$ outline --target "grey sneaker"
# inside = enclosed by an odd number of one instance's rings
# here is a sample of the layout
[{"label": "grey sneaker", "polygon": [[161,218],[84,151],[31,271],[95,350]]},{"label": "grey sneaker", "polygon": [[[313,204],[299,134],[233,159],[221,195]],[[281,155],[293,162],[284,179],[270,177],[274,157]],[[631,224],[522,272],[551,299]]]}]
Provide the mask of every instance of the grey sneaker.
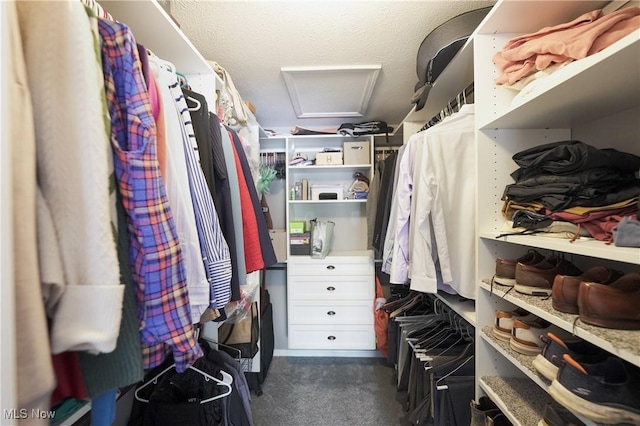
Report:
[{"label": "grey sneaker", "polygon": [[566,353],[579,362],[596,363],[604,360],[607,356],[607,352],[596,346],[590,343],[580,339],[576,340],[568,340],[562,339],[552,332],[549,332],[539,338],[544,344],[541,354],[540,352],[533,361],[533,366],[539,373],[550,381],[556,378],[559,367],[562,361],[562,357]]},{"label": "grey sneaker", "polygon": [[621,423],[636,425],[640,425],[640,369],[625,362],[616,357],[610,356],[605,361],[592,364],[580,363],[565,353],[558,374],[549,387],[549,394],[558,402],[572,411],[598,423],[615,424]]}]

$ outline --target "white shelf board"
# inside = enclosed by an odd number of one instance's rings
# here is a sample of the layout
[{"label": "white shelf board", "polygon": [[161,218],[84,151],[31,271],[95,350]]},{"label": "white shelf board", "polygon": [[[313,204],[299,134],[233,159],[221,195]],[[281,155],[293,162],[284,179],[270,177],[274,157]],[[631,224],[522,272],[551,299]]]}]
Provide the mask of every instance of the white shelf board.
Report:
[{"label": "white shelf board", "polygon": [[454,311],[457,313],[471,325],[474,326],[476,325],[476,318],[475,303],[472,299],[467,299],[461,300],[461,296],[457,295],[453,295],[440,291],[435,295]]},{"label": "white shelf board", "polygon": [[[361,135],[352,137],[347,135],[336,134],[330,133],[325,134],[305,135],[287,135],[286,137],[289,139],[316,139],[320,138],[322,139],[326,138],[341,139],[346,139],[349,141],[357,141],[365,139],[371,136],[377,136],[375,135]],[[384,133],[377,135],[385,135]]]},{"label": "white shelf board", "polygon": [[588,341],[617,356],[635,365],[640,367],[640,330],[625,330],[609,329],[590,325],[581,321],[577,315],[563,313],[556,310],[552,307],[552,299],[526,295],[517,292],[510,287],[494,283],[492,290],[490,283],[482,281],[480,285],[481,289],[514,304],[572,334],[584,340]]},{"label": "white shelf board", "polygon": [[548,394],[528,379],[522,378],[503,377],[493,376],[484,376],[477,379],[481,388],[515,426],[538,426],[539,419],[542,419],[545,405],[553,399]]},{"label": "white shelf board", "polygon": [[349,204],[366,203],[367,199],[344,199],[342,200],[289,200],[288,202],[291,204]]},{"label": "white shelf board", "polygon": [[[130,27],[137,42],[154,52],[157,56],[174,64],[179,72],[187,75],[192,74],[215,74],[211,67],[173,20],[155,0],[139,1],[101,0],[101,5],[117,20],[122,22]],[[222,82],[216,75],[217,83],[222,87]]]},{"label": "white shelf board", "polygon": [[[373,250],[347,250],[345,251],[331,251],[326,258],[329,259],[333,257],[366,257],[373,258]],[[303,259],[311,259],[311,255],[290,255],[288,260]]]},{"label": "white shelf board", "polygon": [[570,64],[545,79],[543,85],[537,87],[526,102],[513,107],[484,123],[480,123],[480,129],[509,128],[514,129],[567,128],[621,112],[640,104],[640,76],[634,72],[620,72],[620,70],[634,70],[640,60],[640,30],[632,33],[600,52]]},{"label": "white shelf board", "polygon": [[598,258],[640,265],[640,249],[628,247],[617,247],[612,244],[608,245],[601,241],[589,238],[581,238],[573,242],[566,239],[554,238],[531,235],[513,235],[496,238],[500,233],[492,232],[479,232],[480,238],[487,239],[494,241],[500,241],[543,249],[559,251]]},{"label": "white shelf board", "polygon": [[350,164],[346,165],[342,164],[340,165],[318,165],[296,166],[289,166],[289,170],[311,170],[315,171],[320,170],[345,169],[356,168],[369,168],[372,166],[369,164]]},{"label": "white shelf board", "polygon": [[529,356],[520,354],[511,348],[508,342],[500,341],[490,334],[491,326],[486,326],[478,333],[482,340],[486,342],[499,352],[528,377],[542,389],[546,392],[548,392],[549,382],[543,377],[539,375],[533,366],[533,361],[536,356]]},{"label": "white shelf board", "polygon": [[[509,33],[519,33],[524,34],[536,32],[542,28],[571,21],[582,14],[603,7],[608,4],[609,0],[585,1],[566,0],[562,1],[557,0],[546,2],[542,4],[538,1],[503,0],[498,2],[479,26],[476,31],[480,34]],[[540,12],[543,6],[545,12]]]},{"label": "white shelf board", "polygon": [[[538,374],[533,364],[534,356],[528,356],[520,354],[510,348],[509,343],[501,341],[492,336],[490,332],[491,326],[484,327],[479,334],[482,340],[485,341],[499,352],[521,371],[526,375],[543,390],[547,393],[550,383],[546,378]],[[575,415],[586,425],[591,426],[596,426],[597,424],[591,420],[584,417],[577,413],[572,413]]]}]

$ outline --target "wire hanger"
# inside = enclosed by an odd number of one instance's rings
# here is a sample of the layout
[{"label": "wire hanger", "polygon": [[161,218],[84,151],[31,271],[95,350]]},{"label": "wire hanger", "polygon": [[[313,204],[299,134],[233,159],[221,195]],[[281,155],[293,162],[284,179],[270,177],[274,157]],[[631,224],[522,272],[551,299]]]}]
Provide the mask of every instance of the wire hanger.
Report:
[{"label": "wire hanger", "polygon": [[444,384],[440,386],[440,382],[453,374],[460,369],[469,361],[474,358],[474,355],[471,355],[467,358],[455,368],[444,376],[440,378],[436,381],[436,390],[444,390],[448,389],[448,385]]},{"label": "wire hanger", "polygon": [[190,96],[186,96],[186,99],[195,104],[195,106],[193,107],[189,107],[188,105],[188,110],[191,111],[199,111],[202,107],[202,105],[200,101]]},{"label": "wire hanger", "polygon": [[[426,123],[418,132],[422,132],[444,120],[447,116],[452,115],[456,111],[453,107],[452,103],[457,106],[457,111],[459,111],[461,107],[467,103],[467,96],[471,96],[474,92],[474,84],[473,82],[459,93],[454,98],[450,99],[448,103],[437,114],[428,121]],[[462,103],[460,103],[459,97],[462,97]]]},{"label": "wire hanger", "polygon": [[[227,391],[222,394],[217,395],[211,398],[205,399],[199,402],[202,404],[226,397],[233,391],[231,385],[233,382],[233,377],[228,373],[223,370],[219,370],[223,377],[223,381],[193,366],[188,367],[197,372],[203,376],[206,381],[212,380],[222,386],[226,387]],[[175,368],[175,363],[174,363],[155,376],[155,377],[136,389],[134,395],[137,400],[148,404],[150,401],[139,396],[140,391],[148,386],[157,384],[159,378],[171,370]]]}]

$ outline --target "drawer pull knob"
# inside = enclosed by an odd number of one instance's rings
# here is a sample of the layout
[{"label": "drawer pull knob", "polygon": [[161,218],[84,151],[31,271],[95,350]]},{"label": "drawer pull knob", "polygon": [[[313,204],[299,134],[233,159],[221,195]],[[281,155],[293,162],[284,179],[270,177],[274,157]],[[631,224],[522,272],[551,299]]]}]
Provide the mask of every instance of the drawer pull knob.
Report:
[{"label": "drawer pull knob", "polygon": [[335,291],[335,287],[331,286],[330,286],[326,288],[328,289],[326,290],[331,291]]},{"label": "drawer pull knob", "polygon": [[332,316],[336,314],[336,312],[334,311],[329,311],[328,310],[327,315]]},{"label": "drawer pull knob", "polygon": [[335,266],[333,265],[328,265],[326,268],[330,270],[334,270],[335,268]]},{"label": "drawer pull knob", "polygon": [[331,335],[329,337],[328,335],[328,340],[335,340],[336,338],[335,336]]}]

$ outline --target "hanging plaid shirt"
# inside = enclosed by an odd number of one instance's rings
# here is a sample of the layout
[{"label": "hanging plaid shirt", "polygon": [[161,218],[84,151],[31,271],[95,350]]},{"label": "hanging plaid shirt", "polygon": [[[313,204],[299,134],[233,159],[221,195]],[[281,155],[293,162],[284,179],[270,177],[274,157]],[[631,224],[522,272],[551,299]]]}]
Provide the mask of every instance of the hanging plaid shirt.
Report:
[{"label": "hanging plaid shirt", "polygon": [[210,308],[215,309],[221,309],[231,300],[231,279],[232,273],[230,255],[228,245],[223,235],[214,203],[201,168],[197,142],[195,138],[192,121],[184,96],[176,80],[169,88],[174,98],[176,111],[182,122],[183,141],[190,185],[190,190],[193,202],[197,227],[200,238],[201,250],[210,289]]},{"label": "hanging plaid shirt", "polygon": [[183,260],[157,160],[155,126],[143,77],[137,48],[133,35],[126,25],[100,19],[99,24],[106,94],[111,118],[115,170],[127,217],[130,240],[130,259],[137,297],[137,311],[141,334],[144,368],[151,368],[160,365],[168,348],[173,351],[177,371],[182,372],[203,354],[195,339],[194,329],[191,323]]}]

